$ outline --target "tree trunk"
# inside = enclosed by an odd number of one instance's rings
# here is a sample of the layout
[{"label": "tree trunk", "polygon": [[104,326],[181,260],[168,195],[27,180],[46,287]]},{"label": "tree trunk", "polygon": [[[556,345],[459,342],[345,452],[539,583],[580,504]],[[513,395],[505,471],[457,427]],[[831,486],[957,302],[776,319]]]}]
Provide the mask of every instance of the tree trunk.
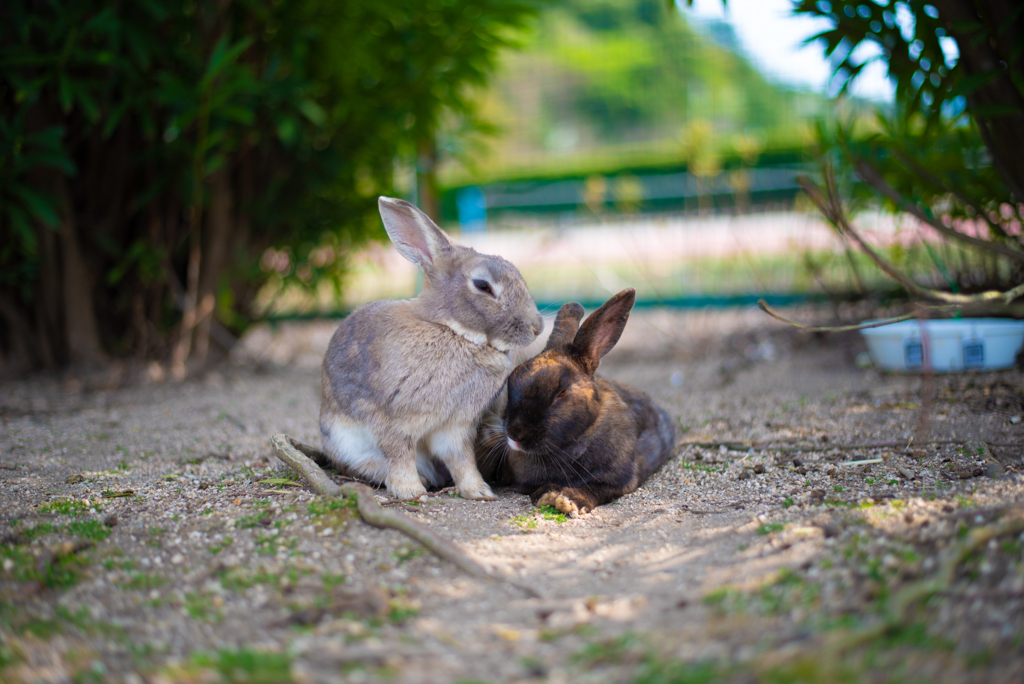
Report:
[{"label": "tree trunk", "polygon": [[436,168],[438,159],[436,141],[432,133],[421,140],[418,145],[417,156],[417,206],[436,223],[440,224],[440,215],[437,186]]},{"label": "tree trunk", "polygon": [[55,184],[57,197],[63,204],[59,239],[62,270],[61,278],[64,313],[64,327],[69,361],[73,363],[94,366],[104,362],[106,358],[99,335],[94,304],[92,298],[93,280],[81,253],[73,206],[71,202],[64,177],[57,175]]},{"label": "tree trunk", "polygon": [[213,321],[218,281],[231,238],[233,218],[233,196],[229,166],[225,165],[211,177],[210,200],[206,230],[206,239],[198,293],[197,329],[195,343],[195,358],[201,363],[205,361],[208,351],[211,325]]}]

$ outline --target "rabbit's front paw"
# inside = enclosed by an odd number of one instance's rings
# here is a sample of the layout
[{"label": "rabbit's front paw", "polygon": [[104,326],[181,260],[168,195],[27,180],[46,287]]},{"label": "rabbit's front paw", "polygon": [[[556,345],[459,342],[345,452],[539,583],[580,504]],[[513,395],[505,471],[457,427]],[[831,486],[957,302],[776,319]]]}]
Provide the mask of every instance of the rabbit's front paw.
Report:
[{"label": "rabbit's front paw", "polygon": [[418,498],[428,493],[415,470],[411,474],[400,472],[405,469],[397,468],[393,468],[385,479],[385,483],[390,496],[399,500],[410,500]]},{"label": "rabbit's front paw", "polygon": [[461,496],[466,499],[494,501],[496,497],[489,486],[482,481],[477,484],[458,487],[458,491]]},{"label": "rabbit's front paw", "polygon": [[578,506],[571,498],[557,491],[550,491],[541,496],[537,503],[538,507],[550,506],[554,507],[560,512],[567,515],[572,518],[576,518],[589,511],[587,508]]}]

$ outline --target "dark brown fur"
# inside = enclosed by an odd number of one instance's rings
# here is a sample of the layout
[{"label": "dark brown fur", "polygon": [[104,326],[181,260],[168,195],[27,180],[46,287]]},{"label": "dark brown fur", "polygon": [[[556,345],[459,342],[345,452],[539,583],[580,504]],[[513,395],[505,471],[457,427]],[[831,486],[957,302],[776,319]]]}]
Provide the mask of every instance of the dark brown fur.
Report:
[{"label": "dark brown fur", "polygon": [[[578,303],[568,303],[560,309],[545,351],[517,367],[509,377],[503,427],[482,440],[477,459],[485,478],[498,484],[511,484],[539,505],[551,505],[573,516],[587,512],[635,490],[667,460],[675,444],[674,422],[642,392],[595,376],[600,360],[619,339],[635,299],[635,291],[629,288],[611,298],[576,330],[584,311]],[[507,446],[507,457],[496,464],[487,456]]]}]

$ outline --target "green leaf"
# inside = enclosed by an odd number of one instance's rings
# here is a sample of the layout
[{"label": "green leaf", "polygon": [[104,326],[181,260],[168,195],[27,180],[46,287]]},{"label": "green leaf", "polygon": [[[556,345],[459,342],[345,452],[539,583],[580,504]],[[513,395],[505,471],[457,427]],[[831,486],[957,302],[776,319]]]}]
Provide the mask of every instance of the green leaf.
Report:
[{"label": "green leaf", "polygon": [[256,484],[286,485],[291,486],[301,486],[301,484],[297,482],[283,478],[269,478],[263,480],[257,481]]},{"label": "green leaf", "polygon": [[317,103],[309,99],[303,99],[298,102],[298,108],[306,117],[310,122],[317,126],[323,126],[327,120],[327,114]]},{"label": "green leaf", "polygon": [[54,227],[58,225],[59,221],[53,199],[39,193],[25,185],[18,184],[10,188],[11,192],[22,200],[22,201],[28,208],[32,216],[49,227]]},{"label": "green leaf", "polygon": [[948,96],[950,99],[961,96],[965,96],[984,86],[999,76],[1000,72],[996,70],[989,71],[973,74],[962,79],[950,89]]},{"label": "green leaf", "polygon": [[229,37],[225,34],[218,42],[212,54],[205,74],[200,83],[200,89],[205,89],[221,72],[225,68],[236,60],[253,42],[252,37],[246,37],[228,49]]},{"label": "green leaf", "polygon": [[58,78],[59,97],[62,110],[66,114],[70,113],[73,103],[73,87],[71,82],[67,75],[62,72]]}]

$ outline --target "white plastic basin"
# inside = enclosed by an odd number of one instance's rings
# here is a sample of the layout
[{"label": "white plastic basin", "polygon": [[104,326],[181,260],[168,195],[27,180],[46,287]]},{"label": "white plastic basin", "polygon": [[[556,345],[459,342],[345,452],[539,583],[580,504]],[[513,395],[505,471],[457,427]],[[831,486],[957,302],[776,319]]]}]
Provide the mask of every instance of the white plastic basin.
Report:
[{"label": "white plastic basin", "polygon": [[994,370],[1012,367],[1024,343],[1024,321],[995,318],[967,318],[959,319],[918,321],[912,320],[861,330],[876,367],[887,370],[908,371],[922,371],[929,365],[935,372],[954,372],[968,370]]}]

